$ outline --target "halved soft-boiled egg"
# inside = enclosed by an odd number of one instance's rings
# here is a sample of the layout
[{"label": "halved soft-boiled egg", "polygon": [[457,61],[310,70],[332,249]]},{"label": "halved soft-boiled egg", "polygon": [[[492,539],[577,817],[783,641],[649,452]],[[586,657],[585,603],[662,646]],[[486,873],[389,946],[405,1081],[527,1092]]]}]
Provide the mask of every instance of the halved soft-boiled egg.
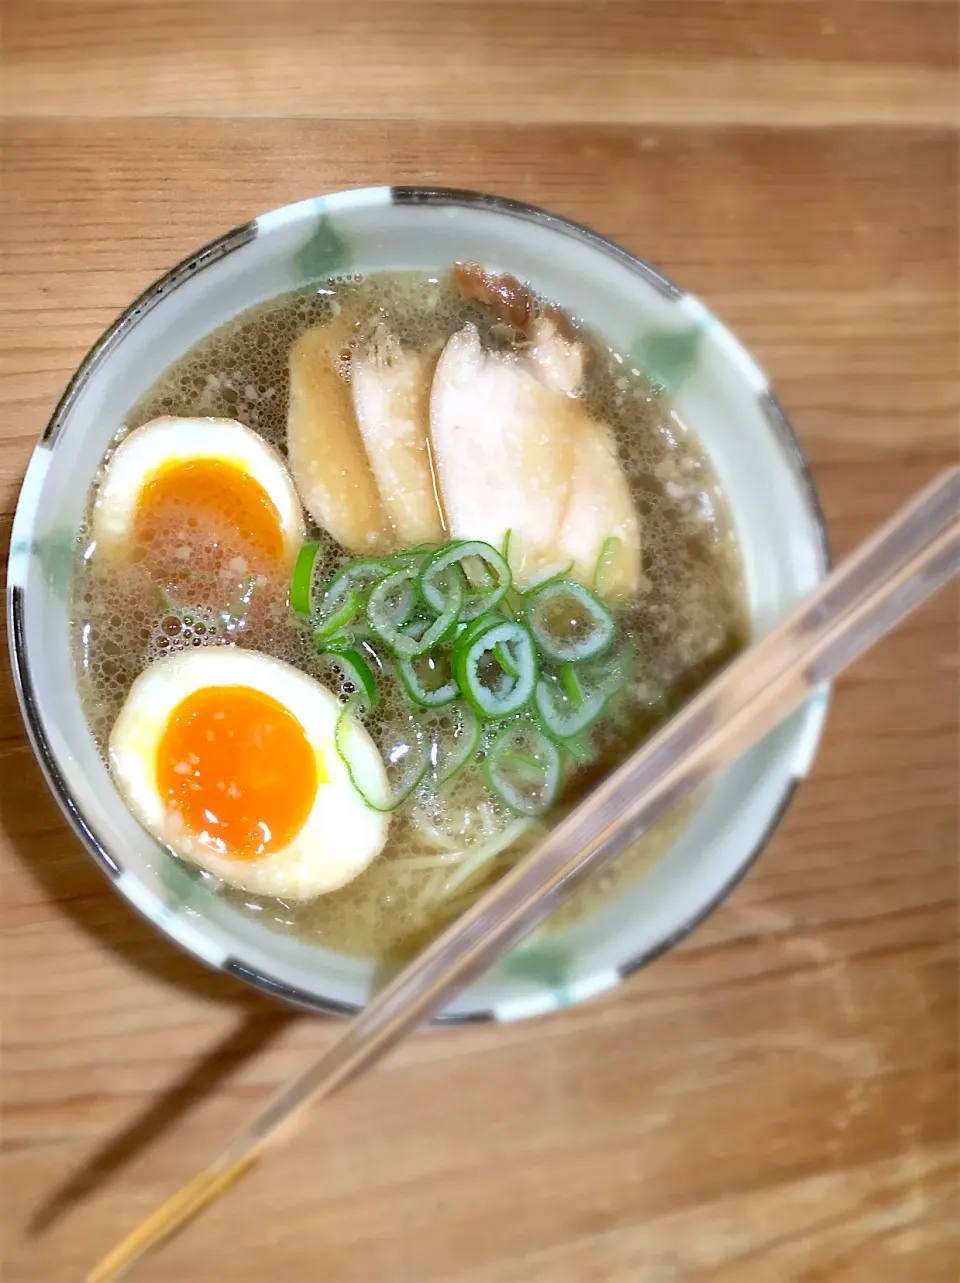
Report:
[{"label": "halved soft-boiled egg", "polygon": [[305,536],[301,503],[283,458],[265,440],[240,423],[229,419],[163,417],[141,425],[123,439],[111,457],[97,492],[92,521],[92,534],[99,551],[122,553],[127,561],[143,562],[156,580],[173,582],[186,577],[235,580],[245,574],[287,573]]},{"label": "halved soft-boiled egg", "polygon": [[[340,706],[335,696],[308,675],[270,656],[240,648],[212,647],[181,652],[154,662],[135,680],[109,739],[110,762],[121,792],[145,828],[175,853],[245,891],[302,901],[343,886],[361,872],[383,850],[390,817],[367,806],[335,749],[334,734]],[[351,766],[358,783],[370,796],[387,791],[385,767],[374,742],[358,724],[351,742]]]}]

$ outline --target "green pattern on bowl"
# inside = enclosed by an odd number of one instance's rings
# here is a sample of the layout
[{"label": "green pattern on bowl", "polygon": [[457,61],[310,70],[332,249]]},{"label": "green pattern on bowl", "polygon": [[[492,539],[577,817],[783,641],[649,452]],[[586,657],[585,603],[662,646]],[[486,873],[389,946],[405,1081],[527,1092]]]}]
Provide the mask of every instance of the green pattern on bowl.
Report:
[{"label": "green pattern on bowl", "polygon": [[321,214],[318,218],[313,232],[308,240],[294,256],[294,266],[298,285],[336,275],[343,272],[349,267],[351,257],[348,244],[338,231],[329,215]]},{"label": "green pattern on bowl", "polygon": [[10,554],[11,558],[23,556],[28,553],[37,560],[44,578],[53,594],[63,601],[68,597],[77,543],[77,533],[62,527],[34,540],[29,544],[25,541],[18,541],[11,545]]},{"label": "green pattern on bowl", "polygon": [[173,913],[185,908],[201,914],[206,910],[212,895],[210,889],[203,883],[199,870],[195,871],[172,856],[167,856],[157,865],[157,872],[161,888],[161,892],[166,908]]},{"label": "green pattern on bowl", "polygon": [[569,1001],[567,994],[569,981],[570,959],[568,953],[555,941],[536,940],[520,946],[504,960],[503,966],[506,973],[517,979],[531,981],[552,992],[558,1005],[562,1005]]},{"label": "green pattern on bowl", "polygon": [[662,395],[674,396],[695,370],[698,362],[704,330],[699,325],[679,330],[656,329],[650,331],[635,340],[630,349],[630,357]]}]

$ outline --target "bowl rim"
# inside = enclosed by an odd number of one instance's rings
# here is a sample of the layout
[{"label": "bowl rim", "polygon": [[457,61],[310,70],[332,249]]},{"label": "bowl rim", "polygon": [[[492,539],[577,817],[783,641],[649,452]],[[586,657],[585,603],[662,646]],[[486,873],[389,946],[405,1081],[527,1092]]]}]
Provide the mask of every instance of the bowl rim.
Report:
[{"label": "bowl rim", "polygon": [[[468,207],[533,222],[585,242],[611,258],[671,300],[694,297],[651,263],[594,229],[546,209],[507,197],[450,186],[353,187],[275,208],[212,239],[161,274],[124,308],[93,343],[71,376],[31,454],[27,472],[37,450],[51,450],[81,390],[122,339],[149,312],[194,275],[257,238],[263,218],[292,216],[295,209],[335,201],[338,213],[367,204],[382,193],[390,204]],[[23,588],[8,575],[14,544],[12,537],[8,558],[7,625],[14,684],[29,741],[54,798],[86,851],[113,883],[122,872],[90,825],[65,783],[48,738],[33,689],[23,619]],[[615,983],[619,983],[674,948],[719,907],[753,867],[783,821],[803,774],[790,778],[763,834],[719,891],[666,938],[616,967]],[[219,967],[170,933],[125,895],[130,905],[175,944],[208,966],[227,972],[257,990],[314,1013],[351,1017],[365,1005],[323,997],[272,978],[229,955]],[[768,382],[764,397],[766,416],[773,437],[789,457],[799,479],[812,524],[823,575],[831,568],[832,559],[826,520],[807,456],[791,422]],[[498,1020],[495,1010],[435,1014],[432,1023],[457,1024]],[[823,732],[828,691],[805,706],[816,719],[809,757],[811,764]],[[714,314],[696,299],[701,308],[740,347],[739,341]],[[14,516],[14,529],[24,500],[23,482]]]}]

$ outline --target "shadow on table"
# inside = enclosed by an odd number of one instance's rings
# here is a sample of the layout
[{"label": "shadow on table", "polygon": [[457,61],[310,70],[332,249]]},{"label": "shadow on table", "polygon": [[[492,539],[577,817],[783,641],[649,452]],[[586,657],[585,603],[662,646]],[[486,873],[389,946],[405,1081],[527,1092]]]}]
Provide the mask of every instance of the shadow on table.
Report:
[{"label": "shadow on table", "polygon": [[[251,990],[226,974],[210,971],[188,955],[180,953],[124,903],[84,851],[51,796],[29,746],[21,722],[7,658],[6,628],[0,628],[0,835],[56,908],[123,960],[152,978],[217,1003],[239,1008],[239,1024],[136,1119],[86,1160],[82,1167],[40,1204],[27,1228],[32,1235],[42,1234],[73,1206],[93,1192],[246,1062],[270,1045],[298,1014]],[[5,540],[0,536],[0,555]]]}]

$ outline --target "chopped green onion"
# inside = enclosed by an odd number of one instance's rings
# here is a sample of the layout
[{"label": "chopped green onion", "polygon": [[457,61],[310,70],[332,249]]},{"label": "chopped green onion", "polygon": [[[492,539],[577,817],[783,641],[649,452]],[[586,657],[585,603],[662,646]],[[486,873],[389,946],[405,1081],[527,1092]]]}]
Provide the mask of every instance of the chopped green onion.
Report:
[{"label": "chopped green onion", "polygon": [[535,693],[535,706],[545,730],[554,737],[563,739],[579,734],[593,724],[603,711],[608,696],[601,691],[595,691],[578,704],[566,694],[561,684],[556,678],[545,676],[538,681]]},{"label": "chopped green onion", "polygon": [[395,661],[398,675],[405,690],[411,700],[423,707],[438,707],[451,703],[460,692],[456,681],[451,673],[449,655],[441,651],[434,649],[420,656],[409,659],[397,657]]},{"label": "chopped green onion", "polygon": [[[519,710],[530,700],[536,684],[538,670],[536,650],[531,634],[523,624],[494,616],[494,622],[471,635],[469,628],[455,643],[453,653],[454,675],[465,697],[480,715],[489,720],[503,718]],[[494,659],[497,644],[509,645],[518,675],[515,679],[502,670]],[[489,655],[491,659],[485,668],[484,659]]]},{"label": "chopped green onion", "polygon": [[520,671],[511,655],[507,643],[500,642],[495,646],[494,651],[495,656],[500,666],[507,675],[514,678],[520,677]]},{"label": "chopped green onion", "polygon": [[[359,558],[344,564],[328,583],[320,599],[314,584],[320,545],[311,543],[301,550],[291,586],[291,606],[313,620],[316,649],[347,706],[337,719],[334,744],[361,796],[376,810],[392,811],[417,789],[432,766],[432,790],[475,762],[483,741],[484,768],[492,789],[505,805],[523,815],[539,814],[551,804],[559,790],[561,750],[579,765],[597,760],[587,731],[635,671],[631,645],[612,650],[616,627],[611,613],[593,592],[568,577],[570,567],[550,572],[524,594],[513,588],[509,560],[512,531],[506,531],[500,553],[483,541],[461,541],[401,550],[381,559]],[[378,681],[388,654],[415,715],[408,717],[410,732],[382,745],[390,784],[386,790],[351,768],[351,741],[360,711],[373,712],[379,699]],[[619,541],[605,540],[594,576],[599,587]],[[540,675],[541,652],[552,672]],[[536,708],[516,718],[532,701]]]},{"label": "chopped green onion", "polygon": [[421,724],[431,741],[430,756],[437,784],[442,784],[451,779],[475,758],[480,746],[481,724],[473,709],[463,700],[424,713],[421,717]]},{"label": "chopped green onion", "polygon": [[524,598],[523,594],[514,588],[511,588],[504,597],[500,605],[501,609],[511,618],[518,618],[522,616],[524,611]]},{"label": "chopped green onion", "polygon": [[373,634],[364,618],[355,618],[349,625],[327,636],[315,635],[317,653],[328,652],[335,652],[357,647],[368,643]]},{"label": "chopped green onion", "polygon": [[430,744],[422,729],[412,718],[408,719],[407,732],[399,741],[395,738],[384,760],[388,784],[384,789],[379,780],[372,785],[354,765],[356,757],[355,739],[362,728],[355,711],[355,697],[340,711],[335,725],[334,742],[337,753],[344,765],[353,786],[370,808],[379,812],[391,812],[403,803],[420,783],[430,766]]},{"label": "chopped green onion", "polygon": [[416,618],[405,625],[403,630],[405,635],[417,641],[421,639],[427,631],[430,626],[430,621],[423,618]]},{"label": "chopped green onion", "polygon": [[366,611],[367,620],[374,631],[389,646],[399,654],[410,657],[418,652],[418,641],[400,631],[409,618],[415,601],[413,582],[417,577],[418,571],[416,566],[409,566],[392,572],[378,582],[370,593]]},{"label": "chopped green onion", "polygon": [[500,766],[510,766],[529,781],[537,782],[542,772],[542,767],[539,761],[526,754],[515,752],[505,752],[500,755]]},{"label": "chopped green onion", "polygon": [[326,585],[320,607],[321,611],[335,608],[351,590],[356,591],[364,601],[374,584],[389,575],[395,567],[383,560],[367,559],[355,559],[342,567]]},{"label": "chopped green onion", "polygon": [[[468,622],[482,613],[493,609],[504,597],[512,583],[511,572],[504,558],[490,545],[481,541],[461,541],[450,545],[433,556],[425,563],[420,578],[420,591],[427,604],[439,614],[446,608],[448,596],[456,582],[453,571],[460,570],[471,584],[479,581],[481,586],[466,592],[462,617]],[[483,566],[483,581],[470,560],[479,559]],[[465,568],[462,563],[466,560],[469,565]]]},{"label": "chopped green onion", "polygon": [[364,708],[370,712],[374,711],[379,703],[379,695],[376,680],[370,665],[361,653],[354,648],[335,651],[325,651],[320,656],[322,663],[331,670],[338,687],[337,693],[350,699],[356,696]]},{"label": "chopped green onion", "polygon": [[484,560],[474,554],[461,559],[461,567],[466,578],[471,587],[479,591],[486,597],[496,585],[497,581],[487,568]]},{"label": "chopped green onion", "polygon": [[492,743],[486,755],[485,769],[490,786],[501,801],[513,811],[526,816],[539,815],[546,811],[557,797],[560,781],[560,757],[558,747],[534,725],[519,721],[506,727]]},{"label": "chopped green onion", "polygon": [[330,614],[323,617],[315,630],[315,636],[319,642],[334,635],[351,623],[363,607],[359,594],[351,588],[342,604]]},{"label": "chopped green onion", "polygon": [[299,550],[292,576],[290,590],[290,604],[292,609],[299,614],[307,616],[313,614],[313,582],[316,563],[320,545],[315,542],[304,544]]},{"label": "chopped green onion", "polygon": [[576,666],[569,662],[561,664],[559,671],[559,678],[568,698],[578,708],[583,702],[585,697],[582,682]]},{"label": "chopped green onion", "polygon": [[460,659],[473,640],[487,629],[504,621],[501,616],[493,612],[488,612],[474,619],[468,624],[462,624],[454,642],[452,659],[455,669]]},{"label": "chopped green onion", "polygon": [[576,581],[569,579],[550,580],[527,596],[527,621],[540,648],[553,659],[578,662],[604,653],[614,643],[615,625],[612,614],[596,596]]},{"label": "chopped green onion", "polygon": [[442,643],[452,641],[461,617],[464,601],[463,591],[459,585],[455,585],[454,591],[448,606],[424,632],[419,640],[421,648],[417,653],[423,653]]},{"label": "chopped green onion", "polygon": [[621,541],[617,536],[611,536],[604,540],[593,575],[592,589],[597,595],[602,595],[604,579],[618,547]]},{"label": "chopped green onion", "polygon": [[635,656],[632,644],[627,642],[613,652],[576,666],[573,672],[579,691],[579,701],[564,683],[564,666],[560,671],[560,679],[544,676],[538,681],[534,702],[543,726],[551,736],[565,740],[577,735],[591,726],[608,707],[612,698],[626,686],[634,674]]}]

